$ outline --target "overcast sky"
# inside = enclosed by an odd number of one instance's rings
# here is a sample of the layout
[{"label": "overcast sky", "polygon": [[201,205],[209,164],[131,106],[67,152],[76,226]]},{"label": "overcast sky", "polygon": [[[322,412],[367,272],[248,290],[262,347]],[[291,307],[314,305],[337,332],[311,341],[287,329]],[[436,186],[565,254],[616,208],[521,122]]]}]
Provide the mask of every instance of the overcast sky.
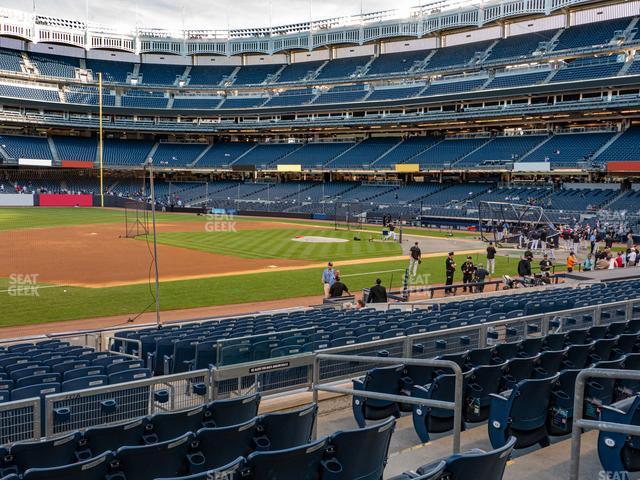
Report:
[{"label": "overcast sky", "polygon": [[[228,25],[232,28],[243,27],[269,26],[271,16],[273,25],[308,21],[312,12],[313,19],[319,19],[360,13],[361,6],[366,13],[393,8],[404,8],[426,2],[402,0],[272,0],[271,9],[267,0],[89,0],[89,19],[93,22],[109,24],[114,26],[131,27],[136,24],[136,17],[140,26],[150,26],[164,28],[182,28],[183,20],[186,28],[226,29]],[[31,10],[33,1],[39,14],[73,19],[86,20],[86,0],[1,0],[0,7]]]}]

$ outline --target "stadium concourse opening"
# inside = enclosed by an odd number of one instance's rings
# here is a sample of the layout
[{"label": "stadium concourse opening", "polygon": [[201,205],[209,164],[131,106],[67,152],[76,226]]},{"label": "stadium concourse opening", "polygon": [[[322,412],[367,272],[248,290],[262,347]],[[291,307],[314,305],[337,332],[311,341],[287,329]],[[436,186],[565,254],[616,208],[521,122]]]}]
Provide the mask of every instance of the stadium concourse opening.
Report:
[{"label": "stadium concourse opening", "polygon": [[[0,31],[0,455],[0,480],[408,480],[456,480],[629,479],[640,472],[640,249],[640,1],[489,0],[482,2],[443,2],[393,10],[350,12],[288,24],[251,25],[245,8],[242,28],[203,30],[191,25],[183,8],[183,28],[117,27],[70,6],[66,18],[4,8]],[[201,21],[226,9],[193,3]],[[132,16],[114,3],[110,11],[122,19]],[[136,5],[142,14],[152,4],[142,0]]]}]

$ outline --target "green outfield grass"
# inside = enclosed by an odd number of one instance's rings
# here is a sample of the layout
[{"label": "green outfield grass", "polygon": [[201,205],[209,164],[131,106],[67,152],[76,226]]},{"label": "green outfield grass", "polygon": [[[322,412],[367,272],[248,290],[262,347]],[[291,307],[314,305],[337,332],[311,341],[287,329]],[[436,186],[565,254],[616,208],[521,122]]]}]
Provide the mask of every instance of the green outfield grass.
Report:
[{"label": "green outfield grass", "polygon": [[[158,243],[219,254],[244,258],[275,258],[309,260],[341,260],[370,258],[401,255],[402,251],[400,244],[390,241],[368,241],[368,237],[363,237],[361,241],[355,241],[353,232],[331,230],[292,228],[266,230],[241,230],[234,232],[168,232],[158,234]],[[316,236],[348,240],[340,243],[312,243],[293,241],[299,236]]]},{"label": "green outfield grass", "polygon": [[[3,313],[0,317],[0,326],[10,326],[116,315],[135,314],[146,308],[153,310],[152,291],[148,284],[95,289],[71,287],[41,288],[36,297],[17,297],[9,295],[5,289],[0,290],[0,301]],[[160,286],[161,310],[169,310],[264,301],[318,295],[323,294],[320,280],[321,270],[316,268],[293,271],[282,271],[194,280],[162,282]],[[381,278],[386,286],[400,287],[404,270],[407,266],[407,261],[384,261],[375,263],[347,266],[336,265],[341,271],[344,281],[353,293],[372,285],[376,278]],[[426,259],[420,267],[419,274],[424,275],[420,280],[435,284],[444,283],[444,257]],[[505,273],[515,275],[518,260],[498,256],[496,263],[496,278]],[[461,275],[458,271],[454,280],[461,282]],[[456,261],[463,262],[461,255]]]}]

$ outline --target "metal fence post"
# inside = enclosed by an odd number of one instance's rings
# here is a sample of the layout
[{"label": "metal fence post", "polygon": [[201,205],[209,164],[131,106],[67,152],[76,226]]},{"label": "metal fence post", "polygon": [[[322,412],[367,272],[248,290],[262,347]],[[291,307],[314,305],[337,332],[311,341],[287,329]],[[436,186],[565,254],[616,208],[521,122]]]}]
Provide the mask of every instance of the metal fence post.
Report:
[{"label": "metal fence post", "polygon": [[581,446],[581,430],[577,427],[578,419],[582,419],[583,413],[585,379],[584,370],[578,374],[576,379],[574,401],[573,419],[571,443],[571,450],[570,465],[569,480],[578,480],[579,472],[579,461]]}]

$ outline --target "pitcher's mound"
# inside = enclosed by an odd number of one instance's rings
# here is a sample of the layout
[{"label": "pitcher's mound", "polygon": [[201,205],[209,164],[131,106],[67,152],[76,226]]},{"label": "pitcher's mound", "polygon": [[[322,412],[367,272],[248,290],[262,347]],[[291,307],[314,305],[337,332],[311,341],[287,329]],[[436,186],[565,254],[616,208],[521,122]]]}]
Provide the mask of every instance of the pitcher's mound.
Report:
[{"label": "pitcher's mound", "polygon": [[330,237],[314,236],[301,236],[291,239],[296,242],[317,243],[344,243],[349,241],[346,239]]}]

